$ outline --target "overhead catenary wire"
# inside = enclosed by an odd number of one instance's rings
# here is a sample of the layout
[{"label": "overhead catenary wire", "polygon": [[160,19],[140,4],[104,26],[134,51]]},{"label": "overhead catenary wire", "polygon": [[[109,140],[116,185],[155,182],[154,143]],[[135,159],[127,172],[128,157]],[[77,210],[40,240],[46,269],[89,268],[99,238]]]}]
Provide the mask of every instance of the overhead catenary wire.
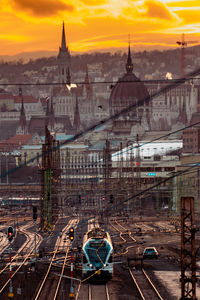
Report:
[{"label": "overhead catenary wire", "polygon": [[[154,83],[167,84],[175,82],[175,83],[179,82],[180,84],[185,83],[187,76],[186,77],[174,79],[143,79],[129,80],[123,81],[123,77],[118,80],[112,81],[106,81],[108,80],[102,81],[91,81],[87,83],[88,82],[82,81],[77,81],[75,80],[71,83],[78,85],[89,85],[108,84],[112,85],[109,87],[113,88],[115,86],[112,86],[118,83],[118,82],[129,83],[141,83],[152,84]],[[31,82],[17,82],[19,83],[12,82],[4,83],[0,82],[0,86],[57,86],[64,87],[69,86],[71,85],[67,82],[39,82],[35,83]],[[191,76],[186,80],[199,80],[200,78],[195,76]],[[191,82],[190,85],[193,85],[194,82]]]},{"label": "overhead catenary wire", "polygon": [[200,121],[187,126],[185,126],[179,129],[169,133],[156,138],[149,141],[147,141],[138,145],[134,146],[128,145],[130,146],[125,148],[127,149],[120,150],[116,153],[113,154],[112,157],[125,153],[134,149],[139,148],[148,144],[150,144],[154,142],[165,138],[171,136],[169,135],[175,134],[182,131],[186,129],[188,129],[194,126],[199,125],[200,125]]},{"label": "overhead catenary wire", "polygon": [[[80,131],[71,138],[66,141],[65,141],[54,147],[51,151],[55,151],[55,150],[63,145],[66,145],[82,137],[88,133],[109,122],[113,120],[114,120],[122,115],[127,113],[131,111],[135,108],[139,106],[141,106],[148,103],[155,97],[157,97],[163,93],[175,88],[175,87],[180,85],[188,81],[192,77],[196,76],[200,74],[200,68],[199,68],[194,71],[190,73],[184,78],[174,80],[172,84],[169,84],[153,93],[153,94],[142,99],[136,104],[135,103],[106,118],[103,119],[95,124],[90,126],[84,130]],[[2,178],[26,165],[41,157],[42,155],[41,153],[38,157],[38,155],[32,158],[25,163],[18,166],[8,171],[1,174],[0,178]]]},{"label": "overhead catenary wire", "polygon": [[[200,161],[198,162],[182,171],[179,171],[173,174],[167,178],[161,180],[155,184],[139,192],[138,193],[131,196],[118,203],[118,207],[119,209],[120,205],[127,204],[125,203],[133,199],[139,197],[161,185],[172,179],[182,175],[187,174],[187,172],[195,168],[200,168]],[[189,172],[188,174],[190,174]]]}]

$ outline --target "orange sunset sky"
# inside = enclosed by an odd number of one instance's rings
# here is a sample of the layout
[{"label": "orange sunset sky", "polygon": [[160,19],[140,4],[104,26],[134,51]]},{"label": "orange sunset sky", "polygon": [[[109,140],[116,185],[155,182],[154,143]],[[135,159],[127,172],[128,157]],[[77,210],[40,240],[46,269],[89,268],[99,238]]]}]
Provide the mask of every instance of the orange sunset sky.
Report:
[{"label": "orange sunset sky", "polygon": [[0,0],[0,55],[14,55],[22,52],[43,51],[58,51],[61,39],[62,21],[64,20],[66,29],[67,41],[70,51],[76,51],[81,52],[114,48],[120,48],[127,47],[128,35],[129,33],[133,50],[158,48],[162,47],[167,48],[177,47],[176,41],[181,39],[181,35],[184,31],[186,40],[196,40],[200,43],[200,0],[142,0],[138,1],[134,0]]}]

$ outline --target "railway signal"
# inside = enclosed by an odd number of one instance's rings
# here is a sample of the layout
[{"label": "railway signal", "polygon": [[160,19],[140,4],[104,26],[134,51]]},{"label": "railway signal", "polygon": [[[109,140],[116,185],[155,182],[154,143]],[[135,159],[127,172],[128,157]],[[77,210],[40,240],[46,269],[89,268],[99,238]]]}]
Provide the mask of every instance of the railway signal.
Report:
[{"label": "railway signal", "polygon": [[37,219],[37,207],[35,206],[33,206],[33,220],[36,221]]},{"label": "railway signal", "polygon": [[69,237],[70,241],[73,241],[74,239],[74,228],[72,227],[70,227],[69,232]]},{"label": "railway signal", "polygon": [[110,203],[113,204],[114,198],[113,194],[111,194],[110,197]]},{"label": "railway signal", "polygon": [[10,243],[13,239],[14,235],[14,228],[11,226],[9,226],[7,230],[7,236]]}]

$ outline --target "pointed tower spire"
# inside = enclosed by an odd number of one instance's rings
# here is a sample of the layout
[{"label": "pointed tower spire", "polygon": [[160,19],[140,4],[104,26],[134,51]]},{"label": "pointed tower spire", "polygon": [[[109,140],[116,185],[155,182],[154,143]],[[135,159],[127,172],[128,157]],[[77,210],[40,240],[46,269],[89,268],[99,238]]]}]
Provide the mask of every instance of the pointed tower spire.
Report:
[{"label": "pointed tower spire", "polygon": [[46,100],[46,116],[49,116],[49,99],[51,98],[47,97]]},{"label": "pointed tower spire", "polygon": [[186,100],[184,96],[183,102],[182,111],[180,111],[179,117],[179,121],[186,125],[187,125],[187,120],[186,105],[185,100]]},{"label": "pointed tower spire", "polygon": [[90,83],[88,71],[88,67],[86,67],[85,82],[84,81],[85,85],[83,86],[85,86],[88,99],[89,98],[93,97],[92,96],[93,91],[92,90],[92,85]]},{"label": "pointed tower spire", "polygon": [[57,57],[58,69],[58,74],[59,82],[62,83],[66,83],[67,73],[67,71],[70,65],[70,54],[67,46],[66,45],[65,28],[64,23],[63,21],[62,30],[62,36],[61,45],[59,48],[59,52]]},{"label": "pointed tower spire", "polygon": [[21,106],[20,115],[19,126],[21,130],[21,133],[24,134],[26,133],[27,129],[26,117],[25,115],[24,102],[22,93],[22,89],[20,85],[19,90],[19,95],[21,98]]},{"label": "pointed tower spire", "polygon": [[131,56],[130,45],[130,38],[129,36],[129,41],[128,52],[128,56],[126,65],[126,69],[127,73],[130,73],[128,74],[132,73],[133,69],[133,65]]},{"label": "pointed tower spire", "polygon": [[61,47],[62,49],[66,49],[66,42],[65,33],[64,20],[63,23],[62,34],[62,38]]},{"label": "pointed tower spire", "polygon": [[71,83],[71,79],[70,70],[68,66],[67,73],[67,84],[70,85]]},{"label": "pointed tower spire", "polygon": [[76,103],[74,117],[74,121],[73,126],[74,130],[76,130],[80,129],[81,124],[79,110],[78,103],[78,99],[76,96]]},{"label": "pointed tower spire", "polygon": [[25,114],[24,105],[23,97],[22,93],[22,89],[20,85],[19,90],[19,95],[21,98],[21,114]]},{"label": "pointed tower spire", "polygon": [[51,95],[50,106],[50,108],[48,122],[48,128],[49,126],[51,131],[52,129],[53,131],[55,123],[55,119],[53,105],[53,99]]},{"label": "pointed tower spire", "polygon": [[51,103],[50,110],[50,114],[54,114],[53,104],[53,100],[51,96]]}]

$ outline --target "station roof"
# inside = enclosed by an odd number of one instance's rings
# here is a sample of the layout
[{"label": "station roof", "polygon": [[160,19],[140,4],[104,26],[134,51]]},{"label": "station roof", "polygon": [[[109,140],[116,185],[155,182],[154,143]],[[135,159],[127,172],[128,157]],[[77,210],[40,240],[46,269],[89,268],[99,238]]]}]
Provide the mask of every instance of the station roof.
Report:
[{"label": "station roof", "polygon": [[[60,134],[56,134],[55,139],[56,137],[56,141],[60,141],[71,140],[73,139],[74,135],[70,135]],[[41,138],[43,142],[45,140],[45,136],[43,136]]]},{"label": "station roof", "polygon": [[[183,144],[182,140],[162,140],[153,142],[147,141],[141,141],[139,144],[139,149],[140,157],[142,158],[147,157],[151,157],[155,155],[165,155],[170,152],[174,150],[181,149],[183,145]],[[119,160],[119,158],[122,154],[123,159],[129,159],[131,156],[136,157],[137,153],[137,145],[138,144],[134,143],[133,144],[128,146],[128,147],[123,148],[122,151],[118,151],[112,154],[112,160],[115,161]]]}]

